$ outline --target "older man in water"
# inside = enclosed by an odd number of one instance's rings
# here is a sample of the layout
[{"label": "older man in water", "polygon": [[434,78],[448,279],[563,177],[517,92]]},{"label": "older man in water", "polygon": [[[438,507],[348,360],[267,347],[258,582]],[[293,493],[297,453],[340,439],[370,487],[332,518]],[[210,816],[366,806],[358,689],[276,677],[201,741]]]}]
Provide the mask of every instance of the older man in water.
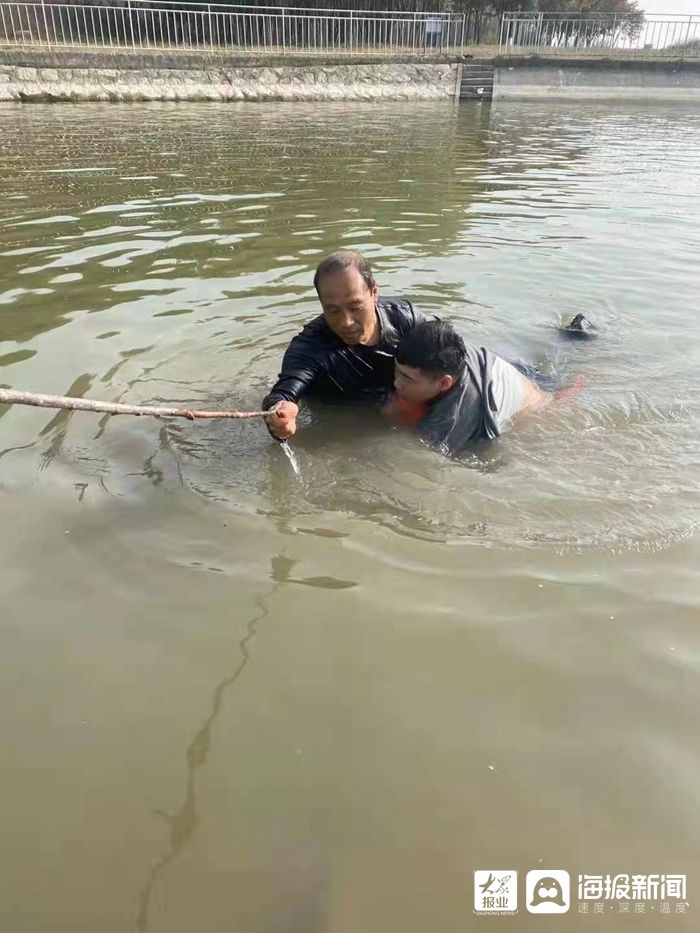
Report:
[{"label": "older man in water", "polygon": [[275,406],[275,412],[267,419],[270,432],[280,440],[290,437],[296,432],[299,400],[305,395],[311,394],[330,399],[354,399],[381,402],[394,385],[394,354],[400,339],[419,323],[434,318],[417,311],[407,299],[380,297],[369,262],[357,252],[344,251],[334,253],[322,260],[315,273],[314,284],[323,313],[310,322],[291,341],[284,355],[278,380],[261,404],[266,411]]}]

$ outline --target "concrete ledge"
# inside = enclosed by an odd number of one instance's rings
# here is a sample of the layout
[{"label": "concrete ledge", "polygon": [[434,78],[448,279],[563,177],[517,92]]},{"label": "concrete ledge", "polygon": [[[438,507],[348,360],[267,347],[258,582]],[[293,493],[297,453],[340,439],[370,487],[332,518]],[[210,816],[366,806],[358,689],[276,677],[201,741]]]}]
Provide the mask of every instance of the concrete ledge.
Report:
[{"label": "concrete ledge", "polygon": [[531,56],[496,56],[494,60],[495,67],[502,68],[576,68],[581,71],[595,71],[603,68],[622,72],[641,68],[648,73],[675,71],[679,70],[700,72],[700,58],[696,59],[673,57],[642,57],[638,55],[625,57],[595,56],[573,56],[562,53],[548,56],[535,55]]},{"label": "concrete ledge", "polygon": [[452,64],[462,59],[455,54],[375,53],[356,54],[300,53],[281,54],[277,52],[253,54],[227,50],[216,52],[197,50],[130,50],[50,49],[24,47],[0,47],[0,64],[14,65],[41,68],[81,68],[139,70],[152,69],[207,70],[230,66],[239,68],[276,67],[313,67],[317,66],[409,63],[419,65]]},{"label": "concrete ledge", "polygon": [[700,60],[655,60],[592,58],[541,58],[499,57],[496,61],[494,80],[494,98],[516,100],[539,99],[553,99],[630,100],[645,101],[700,100]]},{"label": "concrete ledge", "polygon": [[700,103],[700,89],[686,88],[669,89],[642,87],[630,88],[607,88],[587,86],[565,87],[545,87],[534,85],[523,85],[517,88],[494,87],[494,100],[516,100],[520,101],[537,100],[586,101],[614,101],[631,100],[639,102],[650,101],[684,101]]}]

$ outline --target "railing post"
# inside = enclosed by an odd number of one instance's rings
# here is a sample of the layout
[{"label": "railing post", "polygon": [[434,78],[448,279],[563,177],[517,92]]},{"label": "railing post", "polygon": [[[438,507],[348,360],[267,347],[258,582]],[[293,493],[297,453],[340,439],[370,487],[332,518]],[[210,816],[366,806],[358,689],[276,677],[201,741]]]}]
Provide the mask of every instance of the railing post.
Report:
[{"label": "railing post", "polygon": [[212,20],[211,5],[207,4],[208,17],[209,31],[209,46],[213,51],[213,33]]},{"label": "railing post", "polygon": [[47,45],[50,49],[51,44],[49,36],[47,17],[45,6],[45,0],[41,0],[43,18],[45,31],[45,36]]},{"label": "railing post", "polygon": [[502,51],[503,45],[503,37],[506,19],[506,15],[507,14],[503,13],[501,19],[501,26],[499,40],[499,52]]},{"label": "railing post", "polygon": [[539,11],[538,17],[537,30],[535,40],[535,44],[537,49],[541,48],[541,43],[543,27],[544,20],[543,13]]},{"label": "railing post", "polygon": [[283,54],[286,53],[286,41],[285,28],[286,24],[285,22],[286,12],[286,8],[283,7],[281,11],[281,22],[282,40],[282,44]]},{"label": "railing post", "polygon": [[130,31],[132,44],[132,49],[136,49],[133,24],[133,18],[131,4],[131,0],[127,0],[127,5],[129,20]]},{"label": "railing post", "polygon": [[463,13],[462,16],[461,45],[461,53],[463,57],[465,53],[465,46],[466,24],[466,13]]},{"label": "railing post", "polygon": [[349,30],[350,32],[350,52],[353,48],[353,12],[351,9],[349,18],[350,20]]},{"label": "railing post", "polygon": [[686,37],[685,42],[681,44],[680,51],[681,57],[684,58],[686,57],[686,53],[684,51],[684,47],[689,50],[690,34],[693,17],[692,15],[689,15],[686,33]]}]

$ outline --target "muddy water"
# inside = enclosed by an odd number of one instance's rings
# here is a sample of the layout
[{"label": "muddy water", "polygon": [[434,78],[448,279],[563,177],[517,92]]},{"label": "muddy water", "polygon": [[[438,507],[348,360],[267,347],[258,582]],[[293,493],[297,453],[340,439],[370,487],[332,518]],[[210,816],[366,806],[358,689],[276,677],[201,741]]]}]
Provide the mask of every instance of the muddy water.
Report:
[{"label": "muddy water", "polygon": [[[404,295],[452,320],[468,338],[587,382],[570,406],[517,424],[499,443],[448,463],[365,412],[308,406],[292,446],[300,475],[259,424],[175,423],[0,408],[0,700],[3,748],[0,901],[3,930],[294,933],[459,933],[466,929],[540,929],[540,917],[475,918],[472,895],[474,869],[565,869],[572,873],[686,873],[690,908],[663,917],[658,900],[629,918],[607,903],[598,917],[572,910],[555,923],[564,930],[697,929],[700,756],[696,739],[700,678],[698,293],[700,116],[690,109],[543,105],[431,105],[29,106],[0,109],[0,384],[31,390],[134,402],[258,406],[289,338],[317,311],[310,278],[318,258],[337,246],[360,248],[373,260],[383,293]],[[574,346],[557,340],[556,325],[581,310],[598,323],[600,339]]]}]

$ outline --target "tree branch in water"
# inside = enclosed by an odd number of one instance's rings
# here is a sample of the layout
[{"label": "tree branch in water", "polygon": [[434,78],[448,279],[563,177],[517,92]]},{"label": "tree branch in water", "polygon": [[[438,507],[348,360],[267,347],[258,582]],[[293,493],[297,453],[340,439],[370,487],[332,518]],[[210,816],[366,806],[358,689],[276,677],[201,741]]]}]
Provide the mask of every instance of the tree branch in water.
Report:
[{"label": "tree branch in water", "polygon": [[163,417],[181,417],[189,420],[206,419],[245,419],[268,416],[273,413],[273,408],[269,411],[215,411],[186,409],[170,407],[134,405],[100,401],[89,399],[39,394],[0,388],[0,403],[28,405],[37,407],[99,412],[117,415],[125,415]]}]

